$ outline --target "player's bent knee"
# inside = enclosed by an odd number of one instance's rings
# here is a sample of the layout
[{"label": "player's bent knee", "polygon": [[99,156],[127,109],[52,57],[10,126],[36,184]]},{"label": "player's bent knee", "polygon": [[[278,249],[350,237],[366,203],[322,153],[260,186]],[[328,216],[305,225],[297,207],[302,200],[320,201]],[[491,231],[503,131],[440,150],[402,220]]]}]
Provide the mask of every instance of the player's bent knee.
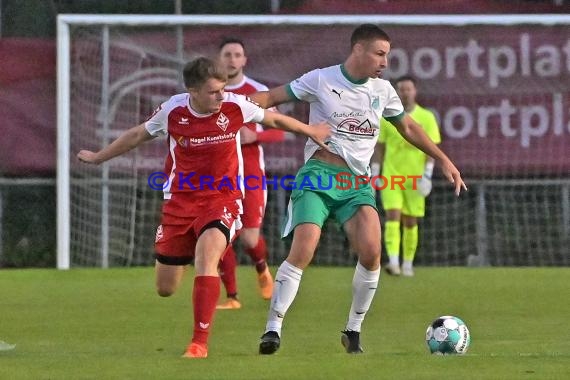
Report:
[{"label": "player's bent knee", "polygon": [[156,288],[157,294],[161,297],[168,297],[174,294],[176,291],[178,287],[178,281],[175,280],[177,279],[158,279],[158,280],[156,284]]},{"label": "player's bent knee", "polygon": [[176,289],[172,288],[167,288],[157,287],[157,294],[161,297],[168,297],[174,294]]},{"label": "player's bent knee", "polygon": [[370,245],[358,253],[359,261],[367,270],[375,270],[379,268],[380,262],[380,247],[375,245]]},{"label": "player's bent knee", "polygon": [[379,258],[376,260],[365,260],[359,259],[359,263],[367,270],[372,271],[378,270],[380,267],[380,260]]},{"label": "player's bent knee", "polygon": [[168,297],[174,294],[177,289],[183,274],[185,266],[190,262],[191,258],[188,256],[183,257],[169,256],[158,254],[157,253],[155,266],[156,278],[155,282],[157,294],[162,297]]},{"label": "player's bent knee", "polygon": [[288,263],[302,270],[303,270],[309,265],[313,258],[314,253],[307,251],[296,250],[292,250],[287,257],[286,260]]},{"label": "player's bent knee", "polygon": [[260,230],[256,228],[243,228],[239,236],[240,241],[244,248],[254,248],[258,245],[260,237]]},{"label": "player's bent knee", "polygon": [[371,242],[359,244],[356,248],[355,246],[357,252],[358,252],[360,257],[368,257],[373,258],[380,257],[381,249],[380,241],[371,241]]}]

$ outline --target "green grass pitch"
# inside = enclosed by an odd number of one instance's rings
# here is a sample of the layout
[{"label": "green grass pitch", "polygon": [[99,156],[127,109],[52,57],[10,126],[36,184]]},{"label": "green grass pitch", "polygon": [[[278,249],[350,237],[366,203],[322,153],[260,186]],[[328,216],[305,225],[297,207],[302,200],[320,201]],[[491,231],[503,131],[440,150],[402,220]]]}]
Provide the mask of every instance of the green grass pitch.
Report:
[{"label": "green grass pitch", "polygon": [[[243,306],[241,310],[219,311],[216,315],[207,359],[190,360],[179,357],[190,338],[192,317],[190,303],[192,268],[188,272],[180,291],[171,298],[159,298],[154,291],[153,268],[112,269],[38,270],[0,270],[0,340],[17,345],[13,351],[0,351],[0,379],[312,379],[570,379],[570,268],[417,268],[415,278],[394,278],[382,273],[380,288],[364,323],[361,340],[366,353],[362,355],[348,355],[341,349],[339,332],[344,326],[351,295],[352,268],[311,267],[305,271],[299,293],[285,320],[281,350],[274,356],[257,355],[259,338],[263,331],[268,303],[257,296],[254,269],[240,266],[238,276]],[[424,339],[426,327],[434,318],[445,314],[457,315],[467,323],[472,335],[472,343],[467,355],[460,357],[442,357],[429,355]]]}]

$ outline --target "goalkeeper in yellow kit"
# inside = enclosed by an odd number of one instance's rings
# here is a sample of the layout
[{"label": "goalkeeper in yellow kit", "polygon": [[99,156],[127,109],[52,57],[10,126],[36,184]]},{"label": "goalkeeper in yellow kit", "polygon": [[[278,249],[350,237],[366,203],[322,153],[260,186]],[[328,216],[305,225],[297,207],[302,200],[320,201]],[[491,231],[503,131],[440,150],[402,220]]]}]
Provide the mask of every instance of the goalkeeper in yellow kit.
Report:
[{"label": "goalkeeper in yellow kit", "polygon": [[[377,159],[371,167],[372,171],[379,171],[382,165],[382,174],[386,179],[404,175],[407,179],[402,190],[397,186],[387,187],[381,191],[381,199],[386,215],[385,232],[384,240],[389,260],[386,270],[389,274],[406,276],[410,277],[414,275],[413,262],[418,244],[418,219],[425,215],[425,199],[431,191],[432,187],[431,179],[434,166],[434,160],[409,143],[400,135],[392,124],[382,119],[376,152]],[[440,134],[436,119],[434,114],[416,103],[416,84],[414,78],[407,76],[398,78],[395,82],[395,87],[404,107],[405,112],[409,115],[422,127],[429,138],[437,145],[441,142]],[[403,263],[400,270],[400,245],[402,239]],[[422,175],[416,187],[411,176]]]}]

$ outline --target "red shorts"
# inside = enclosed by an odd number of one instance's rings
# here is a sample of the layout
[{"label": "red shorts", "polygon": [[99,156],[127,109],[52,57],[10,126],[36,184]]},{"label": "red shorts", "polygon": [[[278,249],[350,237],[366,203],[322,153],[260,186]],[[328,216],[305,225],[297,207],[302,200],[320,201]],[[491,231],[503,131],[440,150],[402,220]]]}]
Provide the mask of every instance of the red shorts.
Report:
[{"label": "red shorts", "polygon": [[225,234],[228,244],[235,238],[236,230],[241,227],[239,216],[238,208],[235,204],[233,207],[222,206],[213,208],[209,210],[205,210],[203,214],[197,217],[191,218],[179,218],[176,223],[172,223],[172,216],[168,217],[170,224],[164,224],[165,216],[162,217],[163,223],[157,227],[155,242],[156,258],[160,263],[170,265],[185,265],[190,264],[194,256],[196,244],[199,237],[203,231],[209,228],[217,228]]},{"label": "red shorts", "polygon": [[243,215],[241,215],[241,220],[244,228],[260,228],[261,226],[265,211],[267,195],[267,191],[262,188],[260,185],[259,188],[254,190],[248,189],[245,190],[245,196],[243,200]]}]

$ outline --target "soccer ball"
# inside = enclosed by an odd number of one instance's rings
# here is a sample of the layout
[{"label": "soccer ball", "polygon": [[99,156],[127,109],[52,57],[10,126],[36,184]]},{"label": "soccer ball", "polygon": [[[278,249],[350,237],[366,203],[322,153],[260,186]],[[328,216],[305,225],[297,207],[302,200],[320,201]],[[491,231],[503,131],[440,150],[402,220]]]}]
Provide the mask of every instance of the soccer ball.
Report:
[{"label": "soccer ball", "polygon": [[457,354],[461,355],[466,353],[471,341],[469,331],[465,323],[460,319],[454,316],[441,316],[432,322],[428,327],[426,333],[426,341],[429,349],[432,354],[440,354],[442,355]]}]

